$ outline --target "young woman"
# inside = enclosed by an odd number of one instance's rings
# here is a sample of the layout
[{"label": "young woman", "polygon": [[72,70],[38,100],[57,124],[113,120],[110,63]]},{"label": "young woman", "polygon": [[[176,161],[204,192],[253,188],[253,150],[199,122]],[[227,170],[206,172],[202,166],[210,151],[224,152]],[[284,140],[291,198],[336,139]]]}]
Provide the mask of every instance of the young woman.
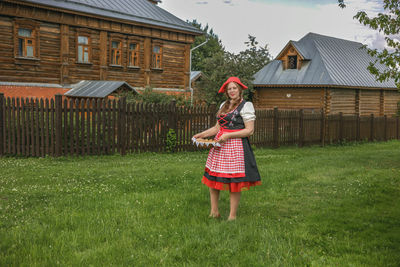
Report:
[{"label": "young woman", "polygon": [[215,140],[221,144],[221,147],[215,147],[210,150],[208,157],[202,182],[209,187],[211,207],[210,217],[221,217],[218,208],[218,203],[220,190],[230,190],[230,212],[228,220],[235,220],[242,190],[248,190],[250,186],[261,185],[260,177],[252,149],[249,142],[248,137],[252,135],[254,130],[255,112],[252,102],[243,101],[243,90],[248,88],[236,77],[230,77],[220,88],[219,93],[225,93],[227,100],[221,104],[220,108],[217,114],[217,122],[215,126],[193,136],[196,138],[203,138],[215,135]]}]

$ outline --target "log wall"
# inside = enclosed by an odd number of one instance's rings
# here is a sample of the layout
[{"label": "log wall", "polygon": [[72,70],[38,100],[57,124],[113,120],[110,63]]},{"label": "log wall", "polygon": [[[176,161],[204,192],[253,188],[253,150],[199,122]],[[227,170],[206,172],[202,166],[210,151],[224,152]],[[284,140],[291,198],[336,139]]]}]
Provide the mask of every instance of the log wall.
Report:
[{"label": "log wall", "polygon": [[385,114],[389,115],[396,114],[397,112],[400,108],[400,93],[397,91],[385,91],[385,95],[384,108]]},{"label": "log wall", "polygon": [[261,88],[256,91],[254,99],[254,103],[255,107],[260,109],[277,107],[281,109],[312,109],[319,110],[323,108],[324,104],[325,94],[324,89],[317,89],[309,88],[311,89],[291,88]]},{"label": "log wall", "polygon": [[344,88],[343,89],[335,88],[318,89],[314,88],[256,88],[253,100],[255,107],[261,109],[267,109],[277,107],[280,109],[313,109],[315,110],[324,109],[327,114],[334,114],[343,113],[343,115],[359,115],[363,116],[368,115],[381,116],[385,115],[392,116],[396,114],[398,109],[398,104],[400,101],[400,92],[393,90],[380,90]]},{"label": "log wall", "polygon": [[360,90],[360,105],[359,107],[360,111],[360,115],[364,116],[365,115],[374,114],[374,116],[379,116],[380,114],[381,94],[379,90]]},{"label": "log wall", "polygon": [[356,114],[356,92],[355,90],[343,89],[330,89],[330,113],[333,114],[341,112],[345,115],[352,115]]}]

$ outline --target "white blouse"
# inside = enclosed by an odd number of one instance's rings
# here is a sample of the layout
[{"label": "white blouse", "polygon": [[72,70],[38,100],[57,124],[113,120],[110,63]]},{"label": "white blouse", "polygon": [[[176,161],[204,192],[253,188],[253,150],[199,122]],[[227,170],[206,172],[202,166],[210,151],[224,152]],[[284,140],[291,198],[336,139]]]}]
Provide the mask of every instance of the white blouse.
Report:
[{"label": "white blouse", "polygon": [[[252,102],[246,102],[240,112],[241,117],[242,117],[244,122],[252,121],[256,119],[255,110],[253,105]],[[220,105],[220,109],[221,109],[225,102],[225,101]]]}]

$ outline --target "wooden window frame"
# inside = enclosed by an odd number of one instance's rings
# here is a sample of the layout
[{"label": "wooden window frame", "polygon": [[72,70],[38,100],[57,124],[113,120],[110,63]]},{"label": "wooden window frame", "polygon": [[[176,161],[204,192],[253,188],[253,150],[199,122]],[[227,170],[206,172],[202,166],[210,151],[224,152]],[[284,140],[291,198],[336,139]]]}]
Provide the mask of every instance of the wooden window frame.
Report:
[{"label": "wooden window frame", "polygon": [[[123,55],[123,38],[119,37],[112,36],[110,37],[109,46],[109,62],[110,66],[121,67],[123,67],[123,61],[122,63]],[[119,58],[120,62],[113,62],[113,51],[117,51],[119,50],[120,52],[120,56]],[[116,49],[112,48],[112,43],[114,42],[119,42],[120,44],[120,45],[119,49]],[[114,57],[114,59],[116,55],[115,53]],[[118,63],[120,64],[117,64]]]},{"label": "wooden window frame", "polygon": [[[75,41],[76,45],[76,62],[80,64],[92,64],[92,43],[91,32],[86,29],[78,29],[76,33]],[[87,47],[88,49],[88,62],[80,60],[79,55],[79,48],[80,46]],[[88,39],[88,43],[87,45],[79,44],[79,37],[87,37]]]},{"label": "wooden window frame", "polygon": [[[151,58],[151,69],[158,70],[162,70],[163,68],[163,44],[160,42],[157,41],[152,43]],[[154,48],[155,46],[159,46],[160,48],[160,52],[158,53],[154,53]],[[156,65],[157,59],[160,61],[159,65]]]},{"label": "wooden window frame", "polygon": [[[127,64],[129,68],[140,68],[140,47],[141,49],[140,41],[136,39],[130,39],[128,40],[127,49]],[[132,44],[136,44],[136,48],[133,53],[133,56],[132,54],[132,50],[130,49],[130,45]],[[130,62],[134,61],[135,57],[136,59],[137,65],[131,65]]]},{"label": "wooden window frame", "polygon": [[[28,60],[34,61],[40,59],[40,22],[32,20],[26,19],[16,19],[13,21],[14,37],[14,55],[15,59]],[[26,29],[32,31],[32,37],[24,37],[24,51],[22,57],[19,53],[20,49],[19,43],[19,39],[23,39],[18,35],[19,29]],[[31,40],[33,45],[33,57],[28,57],[26,50],[26,40]]]}]

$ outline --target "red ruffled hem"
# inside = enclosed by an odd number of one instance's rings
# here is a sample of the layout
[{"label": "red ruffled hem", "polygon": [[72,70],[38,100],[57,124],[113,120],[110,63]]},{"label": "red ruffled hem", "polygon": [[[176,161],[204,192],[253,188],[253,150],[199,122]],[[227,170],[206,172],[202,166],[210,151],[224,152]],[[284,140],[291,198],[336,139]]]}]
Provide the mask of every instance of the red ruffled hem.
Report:
[{"label": "red ruffled hem", "polygon": [[254,186],[261,185],[261,181],[251,182],[228,183],[225,183],[214,181],[209,180],[204,176],[203,175],[202,182],[202,183],[211,188],[213,188],[219,190],[228,190],[231,192],[238,192],[245,191],[249,190],[250,186]]},{"label": "red ruffled hem", "polygon": [[206,167],[205,170],[209,175],[217,177],[232,178],[246,177],[245,173],[224,173],[214,172],[210,170]]}]

